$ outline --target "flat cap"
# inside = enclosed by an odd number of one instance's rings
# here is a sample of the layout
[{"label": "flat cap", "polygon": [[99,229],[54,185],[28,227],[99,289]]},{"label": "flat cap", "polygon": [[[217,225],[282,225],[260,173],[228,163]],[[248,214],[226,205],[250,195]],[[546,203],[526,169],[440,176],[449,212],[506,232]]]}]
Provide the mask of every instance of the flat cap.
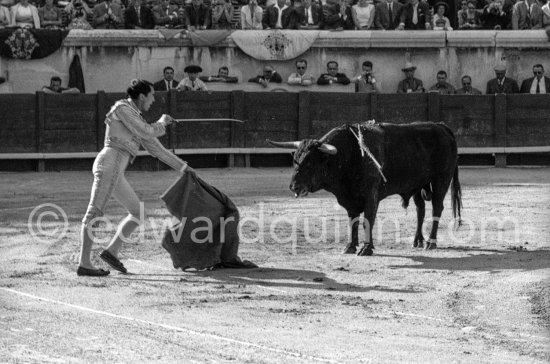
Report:
[{"label": "flat cap", "polygon": [[200,66],[196,65],[190,65],[186,67],[185,66],[184,72],[187,73],[198,73],[202,72],[202,68]]},{"label": "flat cap", "polygon": [[506,72],[506,66],[502,65],[498,65],[494,67],[494,71],[497,72]]}]

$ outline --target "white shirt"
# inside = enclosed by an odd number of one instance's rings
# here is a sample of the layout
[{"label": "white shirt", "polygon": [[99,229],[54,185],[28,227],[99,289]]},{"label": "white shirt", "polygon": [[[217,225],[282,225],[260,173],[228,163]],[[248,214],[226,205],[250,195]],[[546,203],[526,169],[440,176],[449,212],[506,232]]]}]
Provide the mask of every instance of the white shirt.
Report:
[{"label": "white shirt", "polygon": [[307,15],[308,21],[307,19],[307,24],[313,25],[314,23],[312,12],[312,8],[311,5],[308,9],[307,7]]},{"label": "white shirt", "polygon": [[276,28],[281,29],[282,29],[282,13],[287,7],[286,3],[283,7],[284,8],[279,8],[278,4],[275,4],[274,7],[278,9],[278,17],[276,25]]},{"label": "white shirt", "polygon": [[[542,76],[539,84],[540,94],[545,94],[546,92],[545,82],[545,78],[543,77]],[[536,94],[537,83],[538,81],[536,77],[535,77],[533,81],[530,89],[530,93],[532,94]]]},{"label": "white shirt", "polygon": [[412,23],[416,25],[418,22],[418,3],[415,5],[413,5],[413,10]]}]

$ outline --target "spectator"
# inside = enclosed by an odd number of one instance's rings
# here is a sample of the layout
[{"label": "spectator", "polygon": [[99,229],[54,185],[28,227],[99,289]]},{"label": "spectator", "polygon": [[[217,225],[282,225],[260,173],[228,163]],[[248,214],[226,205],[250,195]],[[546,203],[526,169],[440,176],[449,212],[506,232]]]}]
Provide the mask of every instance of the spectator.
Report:
[{"label": "spectator", "polygon": [[201,66],[193,65],[185,67],[184,72],[189,76],[180,81],[177,87],[177,91],[209,91],[204,83],[204,82],[198,79],[198,75],[202,70]]},{"label": "spectator", "polygon": [[352,11],[347,0],[327,0],[326,4],[323,8],[323,12],[325,23],[325,29],[347,29],[349,30],[354,29],[355,25],[354,26],[353,20]]},{"label": "spectator", "polygon": [[462,88],[456,90],[456,94],[461,95],[482,95],[481,91],[477,89],[472,87],[472,81],[470,76],[466,75],[461,78]]},{"label": "spectator", "polygon": [[170,0],[160,0],[158,5],[154,6],[152,10],[154,20],[156,27],[174,28],[179,22],[178,15],[178,7],[170,4]]},{"label": "spectator", "polygon": [[388,30],[392,30],[396,29],[399,25],[400,20],[400,16],[403,5],[399,2],[395,0],[384,0],[386,1],[381,1],[375,5],[375,28],[378,29]]},{"label": "spectator", "polygon": [[268,65],[264,67],[262,75],[259,75],[255,77],[249,79],[248,82],[252,82],[261,84],[264,88],[268,86],[270,82],[271,83],[282,83],[282,77],[275,71],[273,67]]},{"label": "spectator", "polygon": [[402,70],[405,74],[406,78],[398,83],[397,93],[424,93],[423,83],[422,81],[414,77],[414,73],[416,69],[416,66],[413,66],[411,62],[407,62],[405,66]]},{"label": "spectator", "polygon": [[228,67],[224,66],[223,66],[219,68],[218,73],[216,76],[202,76],[198,78],[205,82],[219,82],[232,83],[236,83],[238,82],[238,78],[237,77],[229,76],[229,71]]},{"label": "spectator", "polygon": [[511,18],[510,13],[507,13],[504,8],[504,0],[493,0],[490,4],[485,6],[480,17],[482,24],[482,29],[501,30],[510,29]]},{"label": "spectator", "polygon": [[447,10],[447,4],[442,2],[440,2],[435,5],[436,13],[433,17],[432,20],[432,29],[435,30],[453,30],[450,24],[450,23],[449,19],[445,16],[445,14]]},{"label": "spectator", "polygon": [[163,73],[163,79],[155,83],[154,83],[153,87],[155,91],[167,91],[171,89],[174,89],[178,87],[179,81],[175,80],[174,79],[174,69],[170,66],[168,66],[164,68]]},{"label": "spectator", "polygon": [[462,9],[458,11],[458,30],[470,30],[477,29],[481,28],[481,14],[476,8],[476,3],[474,0],[470,0],[467,2],[462,0]]},{"label": "spectator", "polygon": [[453,86],[447,82],[447,73],[442,70],[437,73],[437,83],[430,88],[429,91],[436,91],[441,94],[455,94],[455,90],[454,86]]},{"label": "spectator", "polygon": [[0,84],[3,84],[6,80],[4,77],[0,77]]},{"label": "spectator", "polygon": [[431,27],[431,18],[430,14],[429,5],[425,2],[419,2],[419,0],[412,0],[403,7],[400,19],[400,23],[397,29],[402,30],[406,29],[407,30],[429,30]]},{"label": "spectator", "polygon": [[[301,0],[302,6],[295,9],[297,26],[298,29],[324,29],[324,19],[323,10],[321,6],[311,0]],[[295,0],[295,4],[300,1],[299,0]]]},{"label": "spectator", "polygon": [[62,15],[60,9],[54,4],[54,0],[46,0],[44,6],[38,9],[39,16],[41,25],[41,28],[57,29],[62,27]]},{"label": "spectator", "polygon": [[375,8],[371,0],[359,0],[357,4],[352,6],[352,18],[356,29],[361,30],[368,30],[372,28],[374,23],[375,13]]},{"label": "spectator", "polygon": [[92,9],[90,9],[85,1],[79,0],[71,0],[71,2],[66,6],[64,10],[68,15],[69,20],[68,29],[79,29],[88,30],[93,29],[89,23],[87,19],[88,15],[92,14]]},{"label": "spectator", "polygon": [[296,72],[291,74],[288,79],[287,84],[292,85],[311,86],[314,82],[315,78],[310,74],[306,73],[307,67],[308,65],[306,59],[301,59],[296,61],[295,65],[296,67]]},{"label": "spectator", "polygon": [[550,26],[550,2],[547,2],[547,3],[543,5],[541,9],[543,13],[543,27],[546,28]]},{"label": "spectator", "polygon": [[506,72],[506,67],[502,65],[497,65],[494,69],[496,76],[497,77],[487,82],[486,95],[500,94],[504,94],[519,93],[519,89],[518,85],[516,81],[510,78],[505,78]]},{"label": "spectator", "polygon": [[550,93],[550,78],[544,76],[544,69],[542,64],[537,64],[533,66],[533,71],[534,77],[529,78],[523,81],[521,87],[521,93],[540,94],[546,94]]},{"label": "spectator", "polygon": [[339,64],[335,61],[329,61],[327,64],[327,73],[321,74],[317,81],[317,85],[329,85],[337,83],[339,84],[346,85],[350,84],[350,79],[343,73],[339,73],[338,70]]},{"label": "spectator", "polygon": [[76,93],[80,93],[80,90],[77,88],[65,88],[61,86],[62,82],[60,78],[57,76],[53,76],[50,81],[50,86],[44,86],[42,89],[43,92],[51,94],[55,94]]},{"label": "spectator", "polygon": [[295,27],[294,22],[295,20],[293,14],[294,10],[286,4],[286,0],[277,0],[277,3],[266,8],[263,13],[262,24],[264,29],[291,29]]},{"label": "spectator", "polygon": [[522,1],[518,1],[513,7],[512,16],[512,30],[537,29],[541,29],[542,25],[543,17],[541,8],[539,4],[534,0],[526,0]]},{"label": "spectator", "polygon": [[125,25],[126,29],[152,29],[155,27],[155,23],[153,15],[151,9],[147,6],[142,4],[142,0],[133,0],[133,5],[126,9],[125,16]]},{"label": "spectator", "polygon": [[192,4],[186,7],[186,17],[187,27],[190,31],[210,29],[211,27],[211,10],[209,6],[203,4],[203,0],[192,0]]},{"label": "spectator", "polygon": [[263,13],[262,8],[257,4],[257,0],[249,0],[248,5],[244,5],[241,9],[241,28],[244,30],[254,29],[255,30],[259,30],[263,29],[262,21]]},{"label": "spectator", "polygon": [[232,21],[234,13],[234,9],[232,4],[230,0],[214,0],[213,3],[215,4],[212,11],[212,29],[231,29],[232,27],[231,21]]},{"label": "spectator", "polygon": [[11,17],[10,24],[13,25],[24,28],[40,28],[40,19],[37,8],[33,5],[29,4],[29,0],[20,0],[20,2],[16,4],[11,7]]},{"label": "spectator", "polygon": [[0,5],[0,29],[4,28],[10,25],[10,20],[11,18],[9,10],[7,7]]},{"label": "spectator", "polygon": [[124,23],[124,19],[121,7],[117,4],[109,0],[105,0],[105,1],[94,6],[93,11],[93,24],[94,28],[99,29],[115,29],[122,28]]},{"label": "spectator", "polygon": [[353,81],[356,85],[356,92],[373,93],[379,93],[379,86],[374,76],[373,71],[373,65],[371,61],[365,61],[362,65],[362,70],[361,74],[355,77]]}]

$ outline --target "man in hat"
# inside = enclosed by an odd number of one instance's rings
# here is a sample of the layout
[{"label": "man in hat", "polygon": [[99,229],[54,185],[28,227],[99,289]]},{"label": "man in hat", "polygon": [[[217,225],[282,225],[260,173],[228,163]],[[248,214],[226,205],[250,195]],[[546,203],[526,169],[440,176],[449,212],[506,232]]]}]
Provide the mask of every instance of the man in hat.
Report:
[{"label": "man in hat", "polygon": [[168,66],[164,68],[163,73],[163,79],[159,81],[154,84],[154,90],[157,91],[170,91],[168,90],[177,88],[179,81],[175,80],[174,79],[174,69],[170,66]]},{"label": "man in hat", "polygon": [[206,91],[208,90],[204,82],[198,79],[198,75],[202,70],[201,66],[193,65],[185,67],[184,72],[189,76],[181,80],[177,87],[177,91]]},{"label": "man in hat", "polygon": [[411,0],[408,4],[404,5],[402,11],[400,19],[400,23],[397,29],[400,30],[427,30],[431,29],[431,18],[429,6],[427,2],[416,0]]},{"label": "man in hat", "polygon": [[523,81],[521,87],[521,93],[540,94],[545,94],[550,93],[550,78],[544,76],[544,69],[542,64],[537,64],[533,66],[533,73],[534,77],[529,78]]},{"label": "man in hat", "polygon": [[455,94],[455,88],[451,84],[447,82],[447,73],[442,70],[437,73],[437,83],[430,87],[429,91],[436,91],[441,94]]},{"label": "man in hat", "polygon": [[456,90],[456,94],[461,95],[482,95],[481,91],[477,89],[472,87],[472,80],[470,76],[466,75],[464,75],[461,80],[462,86],[463,87]]},{"label": "man in hat", "polygon": [[487,82],[486,94],[490,95],[495,94],[502,94],[519,93],[519,88],[516,80],[506,77],[506,67],[503,65],[499,65],[494,68],[496,76],[497,77]]},{"label": "man in hat", "polygon": [[411,62],[407,62],[405,66],[402,70],[405,74],[406,78],[398,83],[397,93],[424,93],[423,83],[422,81],[414,77],[414,73],[416,68]]}]

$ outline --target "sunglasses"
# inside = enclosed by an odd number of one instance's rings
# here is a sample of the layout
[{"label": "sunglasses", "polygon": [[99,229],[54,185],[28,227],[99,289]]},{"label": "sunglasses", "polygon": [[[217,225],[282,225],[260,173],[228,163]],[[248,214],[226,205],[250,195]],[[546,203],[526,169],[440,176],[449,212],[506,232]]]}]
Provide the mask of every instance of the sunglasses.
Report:
[{"label": "sunglasses", "polygon": [[533,74],[536,75],[541,75],[544,73],[541,71],[534,71]]},{"label": "sunglasses", "polygon": [[306,67],[295,67],[298,69],[306,69]]},{"label": "sunglasses", "polygon": [[338,70],[338,68],[328,68],[328,70]]},{"label": "sunglasses", "polygon": [[462,84],[466,86],[472,85],[471,84],[471,82],[463,82]]}]

